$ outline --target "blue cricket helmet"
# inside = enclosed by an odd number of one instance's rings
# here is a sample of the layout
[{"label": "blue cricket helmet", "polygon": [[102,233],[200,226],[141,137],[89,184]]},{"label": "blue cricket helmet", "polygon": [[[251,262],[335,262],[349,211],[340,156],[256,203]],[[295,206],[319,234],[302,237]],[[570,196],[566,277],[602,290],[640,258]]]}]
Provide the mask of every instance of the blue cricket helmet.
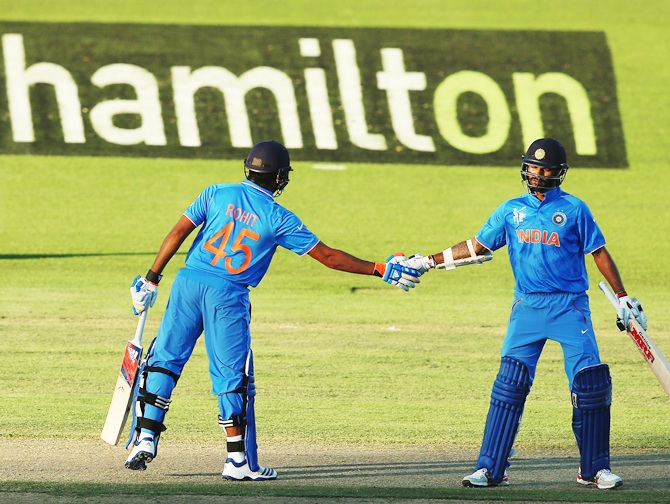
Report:
[{"label": "blue cricket helmet", "polygon": [[277,174],[277,188],[275,192],[275,196],[279,196],[289,182],[289,172],[293,170],[290,164],[290,157],[287,149],[282,144],[275,141],[263,141],[253,146],[244,162],[246,176],[248,179],[248,171],[251,171],[266,174]]},{"label": "blue cricket helmet", "polygon": [[[567,158],[565,150],[562,144],[556,140],[551,138],[540,138],[531,143],[525,154],[522,156],[521,171],[522,180],[527,186],[529,191],[534,192],[543,192],[559,186],[563,182],[568,170]],[[528,166],[535,166],[555,171],[550,176],[530,174],[528,170]],[[529,176],[547,182],[546,185],[529,184]]]}]

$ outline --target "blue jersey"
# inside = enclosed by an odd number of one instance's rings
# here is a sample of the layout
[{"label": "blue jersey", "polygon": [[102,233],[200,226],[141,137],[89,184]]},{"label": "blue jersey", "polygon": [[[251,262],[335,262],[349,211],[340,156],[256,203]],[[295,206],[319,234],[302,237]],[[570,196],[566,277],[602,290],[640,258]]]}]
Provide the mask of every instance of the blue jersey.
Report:
[{"label": "blue jersey", "polygon": [[577,293],[586,291],[589,285],[584,256],[591,253],[605,245],[605,238],[585,202],[557,188],[546,193],[544,202],[529,193],[506,201],[496,209],[476,236],[477,240],[487,248],[493,251],[507,245],[510,261],[516,284],[516,291],[522,293],[547,293],[558,292]]},{"label": "blue jersey", "polygon": [[307,228],[295,214],[276,203],[271,192],[249,181],[236,184],[217,184],[206,187],[183,214],[197,226],[202,225],[186,257],[186,268],[206,272],[243,286],[257,286],[267,271],[277,247],[281,246],[300,255],[308,253],[320,240]]}]

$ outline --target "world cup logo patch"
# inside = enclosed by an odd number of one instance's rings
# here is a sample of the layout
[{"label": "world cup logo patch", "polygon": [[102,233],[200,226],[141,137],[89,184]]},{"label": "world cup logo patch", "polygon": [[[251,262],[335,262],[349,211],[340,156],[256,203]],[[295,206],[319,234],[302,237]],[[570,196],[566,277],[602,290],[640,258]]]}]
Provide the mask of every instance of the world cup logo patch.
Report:
[{"label": "world cup logo patch", "polygon": [[563,226],[565,224],[566,220],[566,216],[564,213],[560,212],[556,212],[552,217],[552,221],[555,225],[559,226]]}]

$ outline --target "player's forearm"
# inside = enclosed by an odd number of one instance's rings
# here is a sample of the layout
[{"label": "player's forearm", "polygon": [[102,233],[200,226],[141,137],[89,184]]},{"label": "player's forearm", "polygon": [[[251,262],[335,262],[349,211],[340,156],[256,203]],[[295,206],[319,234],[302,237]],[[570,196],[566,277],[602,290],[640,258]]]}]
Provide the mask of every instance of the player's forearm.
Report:
[{"label": "player's forearm", "polygon": [[456,261],[459,261],[467,259],[472,259],[478,256],[484,256],[491,253],[490,251],[474,238],[460,242],[446,249],[442,252],[437,253],[432,256],[436,266],[438,268],[446,266],[446,269],[451,269]]},{"label": "player's forearm", "polygon": [[346,252],[336,249],[331,248],[321,242],[319,242],[309,253],[310,256],[329,268],[336,270],[357,274],[370,275],[374,273],[376,263],[360,259]]},{"label": "player's forearm", "polygon": [[624,285],[617,266],[613,259],[605,247],[601,247],[601,248],[592,253],[596,265],[603,276],[615,293],[625,292]]},{"label": "player's forearm", "polygon": [[151,270],[159,276],[174,255],[180,248],[184,241],[195,227],[195,226],[187,217],[183,216],[166,237],[163,242],[152,265]]}]

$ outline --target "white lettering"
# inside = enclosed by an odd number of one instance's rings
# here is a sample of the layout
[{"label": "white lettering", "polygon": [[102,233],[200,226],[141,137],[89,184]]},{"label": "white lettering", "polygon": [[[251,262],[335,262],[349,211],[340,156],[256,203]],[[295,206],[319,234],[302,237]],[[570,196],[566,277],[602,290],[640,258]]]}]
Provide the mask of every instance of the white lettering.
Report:
[{"label": "white lettering", "polygon": [[[480,72],[468,71],[461,71],[450,75],[439,84],[434,95],[434,111],[439,130],[444,139],[457,149],[466,152],[476,154],[485,154],[498,151],[507,141],[511,124],[511,114],[504,94],[499,85],[490,77]],[[467,92],[478,94],[486,103],[488,110],[488,119],[487,131],[483,136],[474,137],[464,133],[458,120],[457,103],[459,96]]]},{"label": "white lettering", "polygon": [[[219,67],[203,67],[193,71],[188,66],[176,66],[171,68],[178,132],[181,145],[197,147],[201,145],[200,137],[195,110],[195,94],[201,87],[212,87],[221,91],[224,97],[226,111],[232,146],[248,148],[253,145],[245,97],[249,90],[259,87],[269,89],[276,98],[284,145],[288,148],[301,148],[303,145],[296,100],[293,84],[289,76],[279,70],[264,66],[254,68],[237,77],[225,68]],[[262,120],[270,120],[273,116],[268,116]]]},{"label": "white lettering", "polygon": [[389,107],[393,129],[400,142],[411,149],[419,151],[434,152],[435,146],[432,137],[424,135],[420,135],[415,132],[411,103],[408,91],[421,91],[426,89],[426,75],[422,72],[405,72],[403,53],[401,49],[391,48],[385,48],[381,50],[383,72],[377,72],[377,87],[387,91]]},{"label": "white lettering", "polygon": [[[165,135],[158,89],[158,84],[153,74],[141,67],[128,64],[113,64],[102,67],[91,76],[92,83],[100,88],[114,84],[127,84],[133,86],[137,96],[137,100],[126,100],[118,99],[101,102],[91,110],[90,115],[93,127],[100,137],[112,143],[123,145],[131,145],[143,143],[147,145],[167,145]],[[121,114],[140,114],[143,124],[137,129],[120,128],[114,125],[113,116]]]},{"label": "white lettering", "polygon": [[339,87],[348,133],[352,144],[365,149],[374,150],[387,150],[387,145],[383,135],[369,133],[364,108],[360,72],[356,60],[356,53],[353,41],[348,39],[335,39],[332,44],[334,49],[336,68],[339,83]]},{"label": "white lettering", "polygon": [[[316,147],[320,149],[332,150],[336,150],[338,145],[333,124],[332,111],[329,101],[326,80],[326,74],[324,70],[320,68],[307,68],[304,72],[306,89],[310,112]],[[318,39],[309,38],[301,38],[299,42],[301,55],[304,57],[317,57],[321,55],[320,46]]]},{"label": "white lettering", "polygon": [[[250,91],[258,88],[267,90],[276,104],[254,115],[253,122],[280,126],[282,141],[288,148],[304,148],[300,119],[311,122],[315,149],[334,151],[344,142],[336,136],[348,134],[347,145],[370,151],[388,151],[387,136],[392,136],[407,149],[419,152],[436,152],[435,135],[420,134],[416,128],[432,132],[432,124],[418,124],[415,106],[427,107],[430,98],[415,92],[426,92],[429,77],[437,74],[406,70],[402,48],[386,47],[380,49],[381,71],[376,72],[376,85],[363,81],[353,39],[332,39],[333,72],[323,61],[320,41],[316,38],[298,38],[300,57],[315,58],[303,67],[304,89],[301,80],[301,70],[291,67],[290,73],[267,66],[253,67],[238,75],[221,66],[174,66],[170,68],[178,141],[180,146],[197,147],[202,145],[199,123],[206,124],[207,119],[196,114],[197,94],[205,87],[221,92],[231,148],[250,148],[255,142],[247,102]],[[89,138],[94,134],[111,144],[164,146],[168,144],[158,80],[149,70],[132,64],[116,63],[98,68],[90,77],[91,83],[77,82],[69,70],[55,63],[39,62],[27,65],[23,34],[2,34],[2,51],[9,120],[14,142],[35,143],[36,133],[33,118],[50,113],[56,107],[65,144],[86,143],[86,136],[78,85],[102,88],[115,85],[132,86],[136,99],[111,99],[91,104]],[[468,154],[490,154],[499,151],[508,142],[512,122],[511,105],[516,108],[524,146],[545,133],[540,103],[544,95],[554,94],[565,101],[574,134],[576,154],[583,156],[597,155],[597,145],[590,98],[583,84],[565,73],[550,72],[539,75],[525,72],[513,72],[512,77],[514,104],[509,104],[499,82],[481,72],[464,70],[449,74],[448,69],[439,69],[439,75],[446,75],[432,96],[433,112],[439,135],[455,149]],[[474,137],[459,120],[459,102],[466,93],[473,93],[483,100],[486,110],[482,134]],[[367,123],[366,99],[380,107],[382,92],[386,94],[391,125]],[[53,91],[57,106],[31,103],[31,93],[37,84],[40,97]],[[139,117],[139,127],[120,127],[118,119],[122,115]],[[299,104],[307,104],[310,113],[299,111],[296,91],[303,93]],[[342,115],[345,125],[337,123]],[[374,117],[385,117],[383,111]],[[264,92],[263,103],[269,100]],[[162,97],[165,104],[170,97]]]},{"label": "white lettering", "polygon": [[23,36],[19,34],[7,34],[2,36],[4,62],[7,85],[7,92],[10,120],[12,126],[13,138],[14,142],[34,142],[35,138],[29,94],[30,86],[40,83],[54,85],[65,143],[86,143],[84,128],[77,85],[69,71],[58,65],[46,62],[36,63],[27,68],[23,40]]}]

